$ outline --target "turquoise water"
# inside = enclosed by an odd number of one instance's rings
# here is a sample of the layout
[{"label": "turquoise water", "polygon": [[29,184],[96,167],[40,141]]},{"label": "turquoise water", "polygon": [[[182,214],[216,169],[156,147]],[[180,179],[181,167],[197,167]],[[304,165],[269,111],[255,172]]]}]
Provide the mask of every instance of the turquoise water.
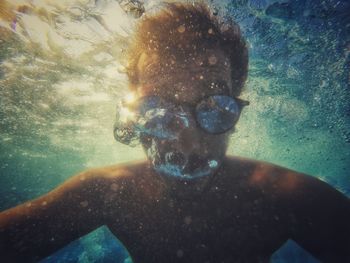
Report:
[{"label": "turquoise water", "polygon": [[[127,93],[127,82],[123,73],[124,51],[135,18],[125,13],[116,0],[97,1],[39,1],[25,14],[19,14],[15,24],[1,19],[0,71],[0,210],[6,209],[47,192],[77,172],[93,167],[145,158],[140,148],[130,148],[114,142],[112,131],[116,100]],[[350,163],[350,94],[349,90],[350,18],[350,5],[348,1],[306,1],[241,0],[237,1],[213,1],[218,13],[235,19],[241,26],[250,48],[250,68],[249,79],[242,97],[250,102],[239,122],[236,133],[232,136],[229,153],[271,162],[318,177],[328,182],[350,197],[350,181],[348,175]],[[72,243],[42,262],[126,262],[130,260],[125,250],[106,228],[103,227]],[[290,240],[273,257],[273,262],[315,262],[308,254]],[[157,1],[145,1],[145,9],[149,9]]]}]

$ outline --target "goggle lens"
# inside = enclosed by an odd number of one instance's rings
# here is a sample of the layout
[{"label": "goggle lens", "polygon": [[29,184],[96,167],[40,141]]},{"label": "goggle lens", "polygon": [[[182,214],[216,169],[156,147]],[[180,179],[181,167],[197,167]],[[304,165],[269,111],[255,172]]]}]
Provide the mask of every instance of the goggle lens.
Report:
[{"label": "goggle lens", "polygon": [[[140,99],[134,109],[136,117],[134,120],[126,121],[121,121],[117,113],[117,120],[114,126],[114,136],[117,141],[126,144],[133,145],[142,133],[162,139],[175,139],[179,131],[190,126],[190,113],[177,106],[172,103],[168,102],[157,96],[148,96]],[[199,126],[205,131],[211,134],[218,134],[223,133],[231,129],[238,121],[242,106],[246,105],[249,103],[223,95],[214,95],[205,99],[198,104],[195,109],[196,120]]]},{"label": "goggle lens", "polygon": [[208,98],[199,103],[196,108],[196,115],[197,121],[201,128],[208,132],[208,133],[215,134],[223,133],[231,129],[235,125],[238,120],[240,113],[240,108],[236,100],[228,96],[220,95],[216,95]]}]

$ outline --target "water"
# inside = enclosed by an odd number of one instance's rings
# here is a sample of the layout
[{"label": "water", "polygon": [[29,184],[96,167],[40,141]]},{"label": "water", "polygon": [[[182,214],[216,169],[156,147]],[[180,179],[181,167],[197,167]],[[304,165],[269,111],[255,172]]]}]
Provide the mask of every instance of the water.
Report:
[{"label": "water", "polygon": [[[1,3],[0,40],[0,186],[1,210],[5,209],[45,193],[79,171],[93,167],[107,165],[145,157],[140,147],[131,148],[115,142],[113,136],[113,123],[117,101],[127,93],[127,80],[122,68],[125,63],[125,48],[134,23],[143,11],[136,2],[107,0],[101,1],[76,0],[72,1],[58,1],[48,0],[22,1],[16,0],[5,6],[5,2]],[[346,194],[350,197],[350,181],[347,174],[350,164],[349,70],[350,38],[350,5],[348,1],[314,0],[275,1],[271,0],[244,0],[240,1],[214,1],[217,13],[234,18],[241,26],[250,46],[250,66],[249,79],[242,97],[250,101],[250,105],[244,110],[231,141],[229,153],[271,162],[321,178]],[[112,258],[121,262],[130,261],[126,252],[104,227],[84,237],[42,262],[107,262]],[[314,262],[306,252],[290,242],[275,254],[273,262]],[[147,10],[156,5],[158,1],[146,1],[143,7]],[[5,8],[21,11],[18,13],[4,12]]]}]

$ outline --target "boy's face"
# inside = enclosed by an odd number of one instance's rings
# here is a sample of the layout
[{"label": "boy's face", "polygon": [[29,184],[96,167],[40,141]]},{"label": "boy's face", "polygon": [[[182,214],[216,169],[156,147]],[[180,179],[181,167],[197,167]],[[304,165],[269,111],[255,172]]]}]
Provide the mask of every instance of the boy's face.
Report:
[{"label": "boy's face", "polygon": [[182,128],[174,127],[175,137],[170,139],[147,135],[141,135],[141,142],[146,152],[148,158],[151,162],[156,171],[162,174],[173,176],[183,179],[189,179],[212,174],[215,172],[222,162],[228,145],[228,140],[232,130],[219,134],[212,134],[205,131],[199,126],[194,115],[194,110],[197,104],[209,96],[218,95],[223,95],[230,96],[232,87],[230,62],[223,52],[218,49],[211,49],[196,55],[190,63],[177,63],[169,60],[168,66],[159,66],[158,56],[148,56],[144,53],[141,57],[138,65],[139,71],[139,77],[141,85],[137,89],[138,97],[151,96],[157,96],[178,106],[187,117],[186,124]]}]

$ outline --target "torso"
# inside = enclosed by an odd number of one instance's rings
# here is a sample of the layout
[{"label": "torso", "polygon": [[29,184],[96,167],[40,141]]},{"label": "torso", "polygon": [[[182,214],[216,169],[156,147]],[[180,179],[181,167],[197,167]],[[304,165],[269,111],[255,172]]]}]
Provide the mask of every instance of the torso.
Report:
[{"label": "torso", "polygon": [[[127,169],[133,175],[126,178],[122,188],[125,196],[112,207],[108,221],[108,226],[115,235],[125,246],[129,252],[134,262],[243,262],[267,262],[274,251],[280,247],[288,238],[287,228],[293,218],[284,207],[284,198],[273,193],[274,184],[280,182],[269,177],[268,182],[262,184],[261,180],[267,180],[266,174],[261,174],[262,167],[257,168],[256,163],[244,162],[240,160],[232,159],[226,161],[222,168],[210,183],[209,188],[205,187],[199,191],[194,190],[195,185],[181,183],[181,188],[188,187],[185,193],[179,195],[176,191],[169,189],[160,176],[154,175],[151,169],[145,164],[131,166]],[[276,170],[264,171],[270,173],[277,175]],[[121,211],[121,215],[116,215],[116,211]]]}]

